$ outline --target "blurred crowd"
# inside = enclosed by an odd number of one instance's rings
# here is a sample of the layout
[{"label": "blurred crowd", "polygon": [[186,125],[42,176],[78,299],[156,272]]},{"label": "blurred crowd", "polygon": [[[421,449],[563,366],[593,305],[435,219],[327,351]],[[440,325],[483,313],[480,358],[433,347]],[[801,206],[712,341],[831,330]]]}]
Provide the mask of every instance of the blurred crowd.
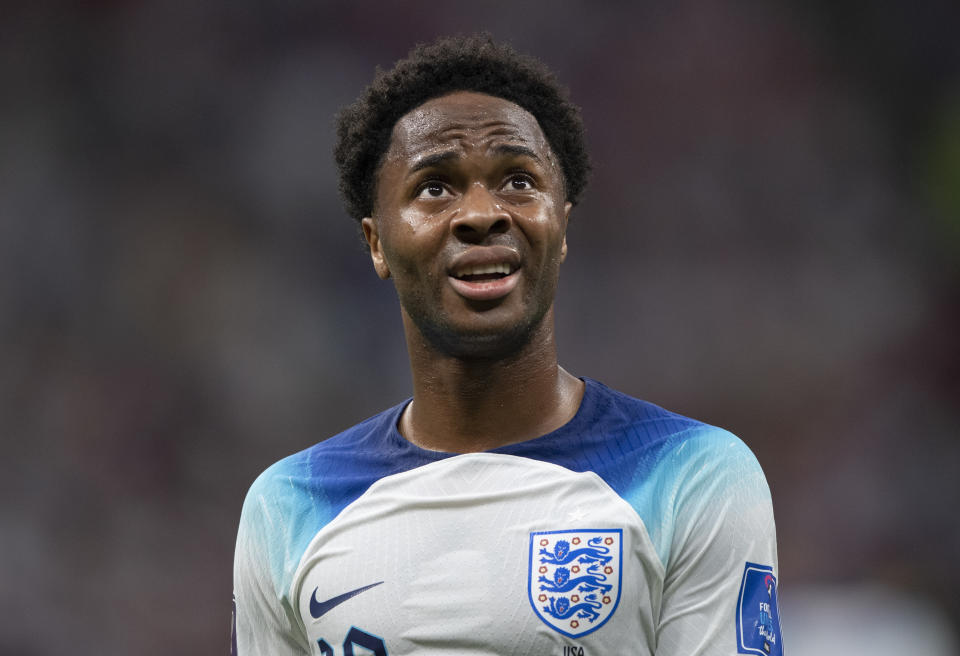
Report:
[{"label": "blurred crowd", "polygon": [[411,384],[393,289],[377,279],[337,196],[332,156],[333,116],[368,84],[375,67],[388,67],[417,41],[482,30],[548,62],[583,109],[595,171],[584,201],[574,211],[557,306],[561,361],[569,371],[733,431],[752,447],[768,475],[777,514],[785,641],[791,640],[791,608],[816,608],[810,590],[875,589],[915,601],[947,634],[960,623],[960,527],[954,505],[960,500],[960,90],[960,8],[949,2],[846,3],[608,2],[447,3],[94,0],[4,3],[0,22],[0,654],[201,654],[227,651],[233,542],[244,492],[264,467],[409,396]]}]

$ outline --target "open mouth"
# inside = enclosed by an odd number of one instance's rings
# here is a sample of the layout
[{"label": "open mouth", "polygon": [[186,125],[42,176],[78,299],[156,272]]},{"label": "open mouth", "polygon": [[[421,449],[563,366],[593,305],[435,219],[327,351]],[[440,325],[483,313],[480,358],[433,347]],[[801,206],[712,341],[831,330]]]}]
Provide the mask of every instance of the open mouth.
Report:
[{"label": "open mouth", "polygon": [[491,264],[470,265],[459,267],[451,272],[449,280],[454,289],[463,297],[473,301],[491,301],[505,297],[516,287],[519,281],[519,266],[502,262]]},{"label": "open mouth", "polygon": [[498,264],[479,265],[464,268],[453,273],[453,277],[459,280],[467,282],[483,282],[499,280],[508,276],[515,271],[513,267],[506,263],[500,263]]}]

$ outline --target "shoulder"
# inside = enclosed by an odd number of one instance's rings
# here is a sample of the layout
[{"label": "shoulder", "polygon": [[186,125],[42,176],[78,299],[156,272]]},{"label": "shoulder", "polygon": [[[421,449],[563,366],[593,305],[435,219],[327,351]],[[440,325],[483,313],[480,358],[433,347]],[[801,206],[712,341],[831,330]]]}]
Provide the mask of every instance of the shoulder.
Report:
[{"label": "shoulder", "polygon": [[728,430],[705,424],[671,441],[668,448],[664,452],[661,465],[667,470],[675,473],[676,477],[688,486],[700,482],[728,479],[732,482],[745,481],[749,478],[758,475],[762,476],[762,470],[756,456],[743,440]]},{"label": "shoulder", "polygon": [[642,446],[645,453],[642,459],[650,474],[655,468],[665,475],[684,477],[702,469],[708,470],[754,468],[759,466],[753,453],[739,437],[727,430],[668,410],[650,402],[638,399],[607,387],[601,383],[587,379],[587,384],[596,388],[597,422],[622,440],[621,446]]},{"label": "shoulder", "polygon": [[244,503],[243,514],[262,515],[274,508],[288,512],[304,506],[321,512],[335,500],[330,498],[327,489],[336,488],[360,469],[375,469],[371,461],[386,458],[388,433],[399,412],[401,404],[381,412],[337,434],[276,462],[263,471],[251,484]]},{"label": "shoulder", "polygon": [[665,409],[655,404],[629,395],[609,387],[593,379],[584,378],[587,389],[585,396],[593,406],[589,411],[606,426],[613,428],[642,428],[653,435],[660,437],[683,432],[706,425],[699,421]]},{"label": "shoulder", "polygon": [[603,466],[603,477],[634,509],[642,519],[662,562],[667,562],[674,538],[675,529],[716,513],[722,507],[748,507],[758,503],[769,504],[769,492],[764,475],[756,457],[744,441],[728,430],[682,415],[611,389],[593,381],[587,381],[596,388],[599,424],[605,427],[606,450],[614,454],[611,466]]},{"label": "shoulder", "polygon": [[312,523],[326,523],[343,503],[343,497],[356,492],[349,484],[369,477],[356,475],[359,469],[375,476],[377,467],[372,462],[386,460],[386,442],[390,426],[402,406],[396,406],[369,418],[333,436],[278,461],[268,467],[252,483],[245,498],[241,518],[241,530],[266,526],[274,527],[281,523],[290,525],[294,517],[306,514],[312,517]]},{"label": "shoulder", "polygon": [[758,467],[754,455],[742,440],[727,430],[665,409],[655,404],[629,396],[588,379],[591,400],[581,433],[589,433],[591,447],[598,452],[609,452],[618,472],[607,481],[626,494],[655,478],[659,486],[676,483],[693,476],[721,470]]},{"label": "shoulder", "polygon": [[300,556],[318,530],[325,526],[349,503],[365,491],[376,479],[389,459],[382,446],[400,406],[396,406],[310,447],[284,458],[268,467],[251,484],[244,501],[238,530],[237,561],[245,568],[266,568],[278,595],[284,595]]},{"label": "shoulder", "polygon": [[775,563],[775,533],[771,495],[765,475],[755,455],[741,439],[726,430],[709,426],[674,443],[664,455],[658,477],[660,494],[651,494],[646,501],[659,505],[660,532],[658,546],[664,562],[672,570],[711,552],[710,561],[730,573],[742,568],[742,561],[754,558],[753,562]]}]

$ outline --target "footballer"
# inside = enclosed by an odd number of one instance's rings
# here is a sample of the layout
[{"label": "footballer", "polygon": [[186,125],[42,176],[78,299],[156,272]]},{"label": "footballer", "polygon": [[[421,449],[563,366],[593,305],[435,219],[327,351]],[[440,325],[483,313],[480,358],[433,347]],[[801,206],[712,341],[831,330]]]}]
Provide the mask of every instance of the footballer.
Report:
[{"label": "footballer", "polygon": [[234,567],[235,655],[376,655],[659,656],[782,655],[775,531],[769,488],[753,453],[732,433],[662,409],[566,371],[558,362],[553,307],[560,269],[567,255],[566,226],[585,188],[589,166],[580,112],[543,64],[484,36],[450,38],[417,47],[391,70],[379,73],[361,97],[339,115],[336,158],[346,210],[360,225],[376,275],[393,283],[399,299],[413,382],[413,397],[270,467],[252,484],[242,509]]}]

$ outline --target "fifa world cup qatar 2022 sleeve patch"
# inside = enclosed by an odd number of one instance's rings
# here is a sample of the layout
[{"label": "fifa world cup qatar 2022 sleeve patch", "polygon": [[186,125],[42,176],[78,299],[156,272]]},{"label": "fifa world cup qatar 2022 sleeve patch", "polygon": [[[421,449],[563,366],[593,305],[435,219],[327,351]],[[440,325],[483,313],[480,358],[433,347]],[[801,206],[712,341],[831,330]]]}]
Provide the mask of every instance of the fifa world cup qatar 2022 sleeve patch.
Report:
[{"label": "fifa world cup qatar 2022 sleeve patch", "polygon": [[736,616],[737,653],[765,656],[782,656],[783,652],[779,613],[777,602],[777,583],[772,567],[746,562],[738,596]]}]

